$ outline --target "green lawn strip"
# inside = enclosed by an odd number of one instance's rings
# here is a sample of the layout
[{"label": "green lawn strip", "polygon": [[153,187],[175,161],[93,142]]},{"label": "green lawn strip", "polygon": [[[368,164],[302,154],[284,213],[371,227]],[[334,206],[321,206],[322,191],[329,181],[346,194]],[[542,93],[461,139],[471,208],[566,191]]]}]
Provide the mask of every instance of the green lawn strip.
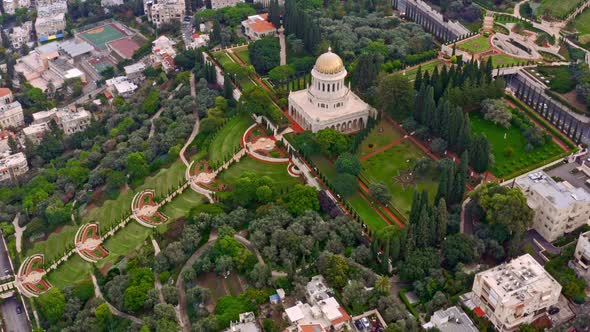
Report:
[{"label": "green lawn strip", "polygon": [[[535,148],[529,152],[525,152],[525,147],[527,143],[520,129],[515,126],[506,129],[484,119],[478,111],[470,113],[471,126],[474,133],[484,133],[490,142],[492,152],[495,158],[495,162],[490,170],[495,176],[500,177],[507,175],[549,159],[560,154],[564,151],[553,141],[540,147]],[[512,149],[512,156],[507,155],[506,150],[510,146]]]},{"label": "green lawn strip", "polygon": [[547,14],[554,17],[560,18],[564,18],[575,8],[580,4],[580,0],[542,0],[540,6],[537,11],[538,14]]},{"label": "green lawn strip", "polygon": [[[436,60],[431,62],[424,64],[421,65],[422,73],[428,71],[431,73],[435,68],[440,66],[444,64],[439,60]],[[418,70],[418,69],[417,65],[415,68],[408,70],[402,70],[397,73],[400,73],[405,74],[406,77],[411,80],[414,80]]]},{"label": "green lawn strip", "polygon": [[381,121],[369,134],[365,139],[359,146],[357,153],[358,156],[361,157],[373,152],[402,137],[403,137],[402,133],[396,128],[388,121]]},{"label": "green lawn strip", "polygon": [[244,133],[253,122],[253,121],[248,115],[243,115],[241,116],[237,116],[233,118],[223,126],[223,127],[216,135],[209,147],[209,160],[213,165],[221,162],[230,155],[235,153],[235,148],[239,146]]},{"label": "green lawn strip", "polygon": [[292,177],[287,172],[287,164],[275,164],[265,163],[246,156],[238,162],[231,165],[227,170],[223,170],[218,176],[217,178],[220,182],[228,185],[231,187],[244,173],[248,172],[256,174],[258,176],[269,176],[273,181],[275,189],[281,191],[285,191],[297,184],[301,183],[301,179]]},{"label": "green lawn strip", "polygon": [[358,214],[371,230],[377,231],[389,225],[374,209],[361,195],[359,192],[354,195],[346,198],[347,201]]},{"label": "green lawn strip", "polygon": [[183,193],[176,197],[169,203],[165,205],[162,211],[166,216],[172,220],[176,219],[183,216],[186,216],[191,209],[195,207],[204,203],[204,197],[190,189],[186,189]]},{"label": "green lawn strip", "polygon": [[227,64],[229,63],[233,63],[234,62],[232,58],[231,60],[231,56],[224,51],[220,51],[213,53],[213,57],[217,60],[219,64],[223,67]]},{"label": "green lawn strip", "polygon": [[124,228],[115,233],[115,235],[107,239],[102,245],[109,251],[109,255],[104,259],[98,262],[97,266],[102,267],[109,263],[114,264],[122,257],[126,256],[136,249],[142,246],[147,237],[151,234],[152,230],[140,225],[135,221],[130,221],[130,223]]},{"label": "green lawn strip", "polygon": [[457,49],[463,50],[474,54],[480,53],[488,50],[492,48],[489,44],[488,38],[483,36],[479,36],[476,38],[471,39],[466,42],[456,45]]},{"label": "green lawn strip", "polygon": [[515,58],[504,54],[497,54],[485,58],[487,59],[491,58],[494,68],[503,67],[508,67],[516,65],[523,65],[529,62],[527,60]]},{"label": "green lawn strip", "polygon": [[574,21],[574,25],[577,31],[580,32],[580,35],[590,35],[590,8],[587,8],[580,14],[576,17]]},{"label": "green lawn strip", "polygon": [[418,160],[426,156],[421,150],[410,141],[405,140],[378,154],[366,160],[361,162],[362,174],[370,183],[375,182],[383,182],[388,188],[392,195],[392,205],[406,218],[408,218],[415,190],[421,191],[426,190],[430,195],[432,199],[436,193],[438,176],[435,171],[416,178],[415,185],[410,187],[405,188],[395,181],[395,177],[409,169]]},{"label": "green lawn strip", "polygon": [[41,242],[37,242],[33,244],[32,248],[27,251],[26,254],[28,256],[39,253],[45,255],[45,262],[48,263],[59,257],[63,256],[66,250],[66,245],[74,245],[74,240],[78,227],[73,225],[66,225],[57,233],[51,233],[47,239],[47,240]]},{"label": "green lawn strip", "polygon": [[91,264],[81,258],[78,254],[74,254],[66,263],[62,263],[56,270],[52,271],[47,275],[47,279],[50,283],[52,285],[58,288],[63,288],[76,283],[86,278],[93,269]]},{"label": "green lawn strip", "polygon": [[234,50],[234,54],[238,57],[244,62],[249,65],[251,64],[249,56],[249,51],[247,47],[245,47],[238,50]]}]

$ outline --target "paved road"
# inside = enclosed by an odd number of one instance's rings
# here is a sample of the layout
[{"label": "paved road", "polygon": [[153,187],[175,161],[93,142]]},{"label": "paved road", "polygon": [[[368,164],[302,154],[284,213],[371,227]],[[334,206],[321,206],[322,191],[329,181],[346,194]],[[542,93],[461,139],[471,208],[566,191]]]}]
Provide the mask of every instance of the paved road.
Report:
[{"label": "paved road", "polygon": [[[14,296],[13,296],[3,301],[0,305],[0,311],[2,315],[5,325],[5,331],[12,332],[28,332],[32,330],[30,326],[24,310],[24,306],[21,301]],[[20,307],[20,314],[17,313],[17,307]]]},{"label": "paved road", "polygon": [[6,250],[6,246],[4,236],[0,236],[0,279],[11,276],[14,274],[8,257],[8,253]]}]

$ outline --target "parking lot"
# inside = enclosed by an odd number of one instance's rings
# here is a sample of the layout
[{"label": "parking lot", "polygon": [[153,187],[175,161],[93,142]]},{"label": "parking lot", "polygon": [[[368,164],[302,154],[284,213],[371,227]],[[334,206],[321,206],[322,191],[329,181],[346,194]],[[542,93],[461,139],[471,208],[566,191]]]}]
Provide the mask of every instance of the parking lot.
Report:
[{"label": "parking lot", "polygon": [[[584,189],[590,193],[590,187],[586,183],[590,178],[582,172],[577,172],[572,173],[572,169],[573,170],[581,165],[576,162],[566,164],[562,165],[547,172],[548,175],[552,177],[558,177],[568,182],[575,187]],[[586,159],[590,158],[588,154],[580,159],[585,161],[586,165],[590,167],[590,162]]]},{"label": "parking lot", "polygon": [[358,316],[352,317],[353,324],[356,331],[361,332],[383,332],[386,326],[386,325],[379,313],[375,309],[364,313]]}]

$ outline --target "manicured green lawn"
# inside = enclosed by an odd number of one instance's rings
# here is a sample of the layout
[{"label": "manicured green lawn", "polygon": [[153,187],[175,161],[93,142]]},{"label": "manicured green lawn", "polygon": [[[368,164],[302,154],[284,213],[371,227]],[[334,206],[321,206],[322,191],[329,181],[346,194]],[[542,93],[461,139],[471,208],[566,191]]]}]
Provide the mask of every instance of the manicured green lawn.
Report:
[{"label": "manicured green lawn", "polygon": [[[551,82],[547,85],[553,90],[559,93],[566,93],[576,88],[576,84],[569,66],[539,66],[528,71],[537,78],[541,79],[541,76],[545,78],[541,80],[548,80]],[[536,73],[531,71],[536,69]]]},{"label": "manicured green lawn", "polygon": [[[437,60],[421,65],[422,73],[428,71],[431,73],[435,68],[440,67],[444,64],[441,61]],[[397,73],[405,73],[405,76],[409,79],[413,81],[414,80],[418,70],[418,67],[408,70],[402,70]]]},{"label": "manicured green lawn", "polygon": [[479,37],[470,40],[464,43],[459,44],[457,45],[457,49],[459,49],[475,54],[483,52],[488,50],[492,47],[489,45],[488,38],[480,35]]},{"label": "manicured green lawn", "polygon": [[367,202],[359,193],[358,193],[350,197],[347,197],[347,200],[353,208],[360,216],[361,218],[367,225],[371,230],[376,231],[388,226],[388,224]]},{"label": "manicured green lawn", "polygon": [[243,135],[249,126],[253,124],[253,120],[247,115],[243,115],[241,116],[237,116],[233,118],[227,123],[224,126],[216,135],[209,147],[209,161],[213,164],[221,163],[225,158],[236,153],[235,149],[239,146]]},{"label": "manicured green lawn", "polygon": [[[490,170],[494,175],[500,178],[530,166],[541,162],[559,154],[564,151],[558,145],[552,142],[536,148],[529,152],[525,152],[525,147],[527,143],[519,128],[512,126],[507,129],[496,125],[490,121],[484,120],[478,111],[470,113],[471,126],[473,133],[485,133],[490,142],[495,159],[495,163]],[[512,155],[510,158],[506,152],[508,147],[512,148]]]},{"label": "manicured green lawn", "polygon": [[153,230],[142,226],[132,219],[126,227],[120,230],[113,236],[107,239],[103,245],[109,251],[109,255],[104,259],[96,263],[99,268],[104,266],[109,263],[114,264],[122,257],[129,255],[130,253],[144,244],[144,242],[152,231]]},{"label": "manicured green lawn", "polygon": [[541,6],[538,8],[537,13],[542,14],[547,14],[559,18],[564,18],[570,13],[572,9],[576,8],[580,1],[581,0],[541,0]]},{"label": "manicured green lawn", "polygon": [[301,179],[292,177],[287,172],[287,164],[276,164],[264,163],[247,156],[238,162],[231,165],[228,169],[223,171],[219,174],[217,179],[221,182],[230,186],[230,187],[246,172],[254,173],[258,176],[269,176],[273,181],[276,190],[287,190],[297,184],[301,183]]},{"label": "manicured green lawn", "polygon": [[239,49],[234,49],[234,54],[238,56],[241,60],[248,64],[251,64],[249,56],[249,52],[248,47],[244,47]]},{"label": "manicured green lawn", "polygon": [[229,63],[231,63],[236,62],[230,57],[229,53],[228,55],[225,51],[217,51],[219,52],[212,53],[214,58],[223,66]]},{"label": "manicured green lawn", "polygon": [[577,30],[582,34],[590,34],[590,9],[585,9],[581,14],[576,17],[574,22],[576,30]]},{"label": "manicured green lawn", "polygon": [[66,262],[62,264],[55,270],[49,273],[47,276],[48,281],[54,286],[59,288],[63,288],[67,286],[70,286],[82,280],[86,279],[93,269],[91,264],[82,259],[79,255],[75,254]]},{"label": "manicured green lawn", "polygon": [[526,60],[514,58],[504,54],[497,54],[486,58],[487,59],[492,58],[492,61],[494,68],[500,67],[504,67],[514,65],[525,64],[529,61]]},{"label": "manicured green lawn", "polygon": [[381,121],[369,134],[365,139],[359,146],[357,154],[360,157],[364,156],[383,147],[392,142],[402,137],[402,133],[388,121]]},{"label": "manicured green lawn", "polygon": [[411,168],[416,161],[427,156],[421,150],[410,141],[405,140],[382,152],[366,160],[361,162],[362,174],[371,182],[383,182],[388,188],[392,195],[392,205],[396,208],[406,217],[408,217],[412,205],[413,195],[415,190],[421,191],[426,190],[430,195],[432,199],[436,193],[438,185],[438,174],[434,172],[416,178],[414,185],[405,188],[395,181],[395,177]]},{"label": "manicured green lawn", "polygon": [[182,217],[187,215],[192,208],[202,204],[205,202],[205,197],[201,195],[189,188],[181,194],[175,198],[169,203],[165,205],[162,211],[166,216],[172,220]]},{"label": "manicured green lawn", "polygon": [[336,175],[336,171],[334,166],[333,163],[324,156],[320,154],[317,154],[310,157],[316,167],[320,170],[319,171],[331,181],[335,179]]},{"label": "manicured green lawn", "polygon": [[27,250],[26,253],[27,256],[38,253],[45,254],[45,262],[50,262],[54,259],[63,256],[66,250],[66,245],[73,245],[76,231],[77,231],[78,227],[73,225],[69,225],[64,227],[57,233],[53,233],[48,237],[46,241],[34,243],[31,249]]}]

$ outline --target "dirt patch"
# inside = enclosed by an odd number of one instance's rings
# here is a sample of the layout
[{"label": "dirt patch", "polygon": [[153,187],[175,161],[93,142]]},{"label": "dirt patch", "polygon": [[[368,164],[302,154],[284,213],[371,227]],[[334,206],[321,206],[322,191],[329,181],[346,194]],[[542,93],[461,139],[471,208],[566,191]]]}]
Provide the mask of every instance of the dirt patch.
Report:
[{"label": "dirt patch", "polygon": [[112,268],[113,264],[111,263],[107,263],[101,268],[99,270],[102,275],[105,276],[107,275],[109,270]]},{"label": "dirt patch", "polygon": [[581,111],[583,111],[587,110],[587,105],[579,99],[578,100],[577,95],[575,89],[565,94],[559,94],[562,98],[566,100]]},{"label": "dirt patch", "polygon": [[179,238],[182,234],[186,220],[185,218],[180,218],[176,220],[169,224],[168,228],[164,236],[167,241],[167,242],[171,242]]},{"label": "dirt patch", "polygon": [[[32,242],[34,243],[46,241],[50,235],[54,234],[58,234],[62,231],[65,226],[66,225],[61,225],[63,226],[60,226],[53,231],[49,233],[44,233],[46,234],[42,237],[38,238],[34,241]],[[27,242],[26,240],[25,242]],[[29,241],[28,243],[30,243]]]}]

